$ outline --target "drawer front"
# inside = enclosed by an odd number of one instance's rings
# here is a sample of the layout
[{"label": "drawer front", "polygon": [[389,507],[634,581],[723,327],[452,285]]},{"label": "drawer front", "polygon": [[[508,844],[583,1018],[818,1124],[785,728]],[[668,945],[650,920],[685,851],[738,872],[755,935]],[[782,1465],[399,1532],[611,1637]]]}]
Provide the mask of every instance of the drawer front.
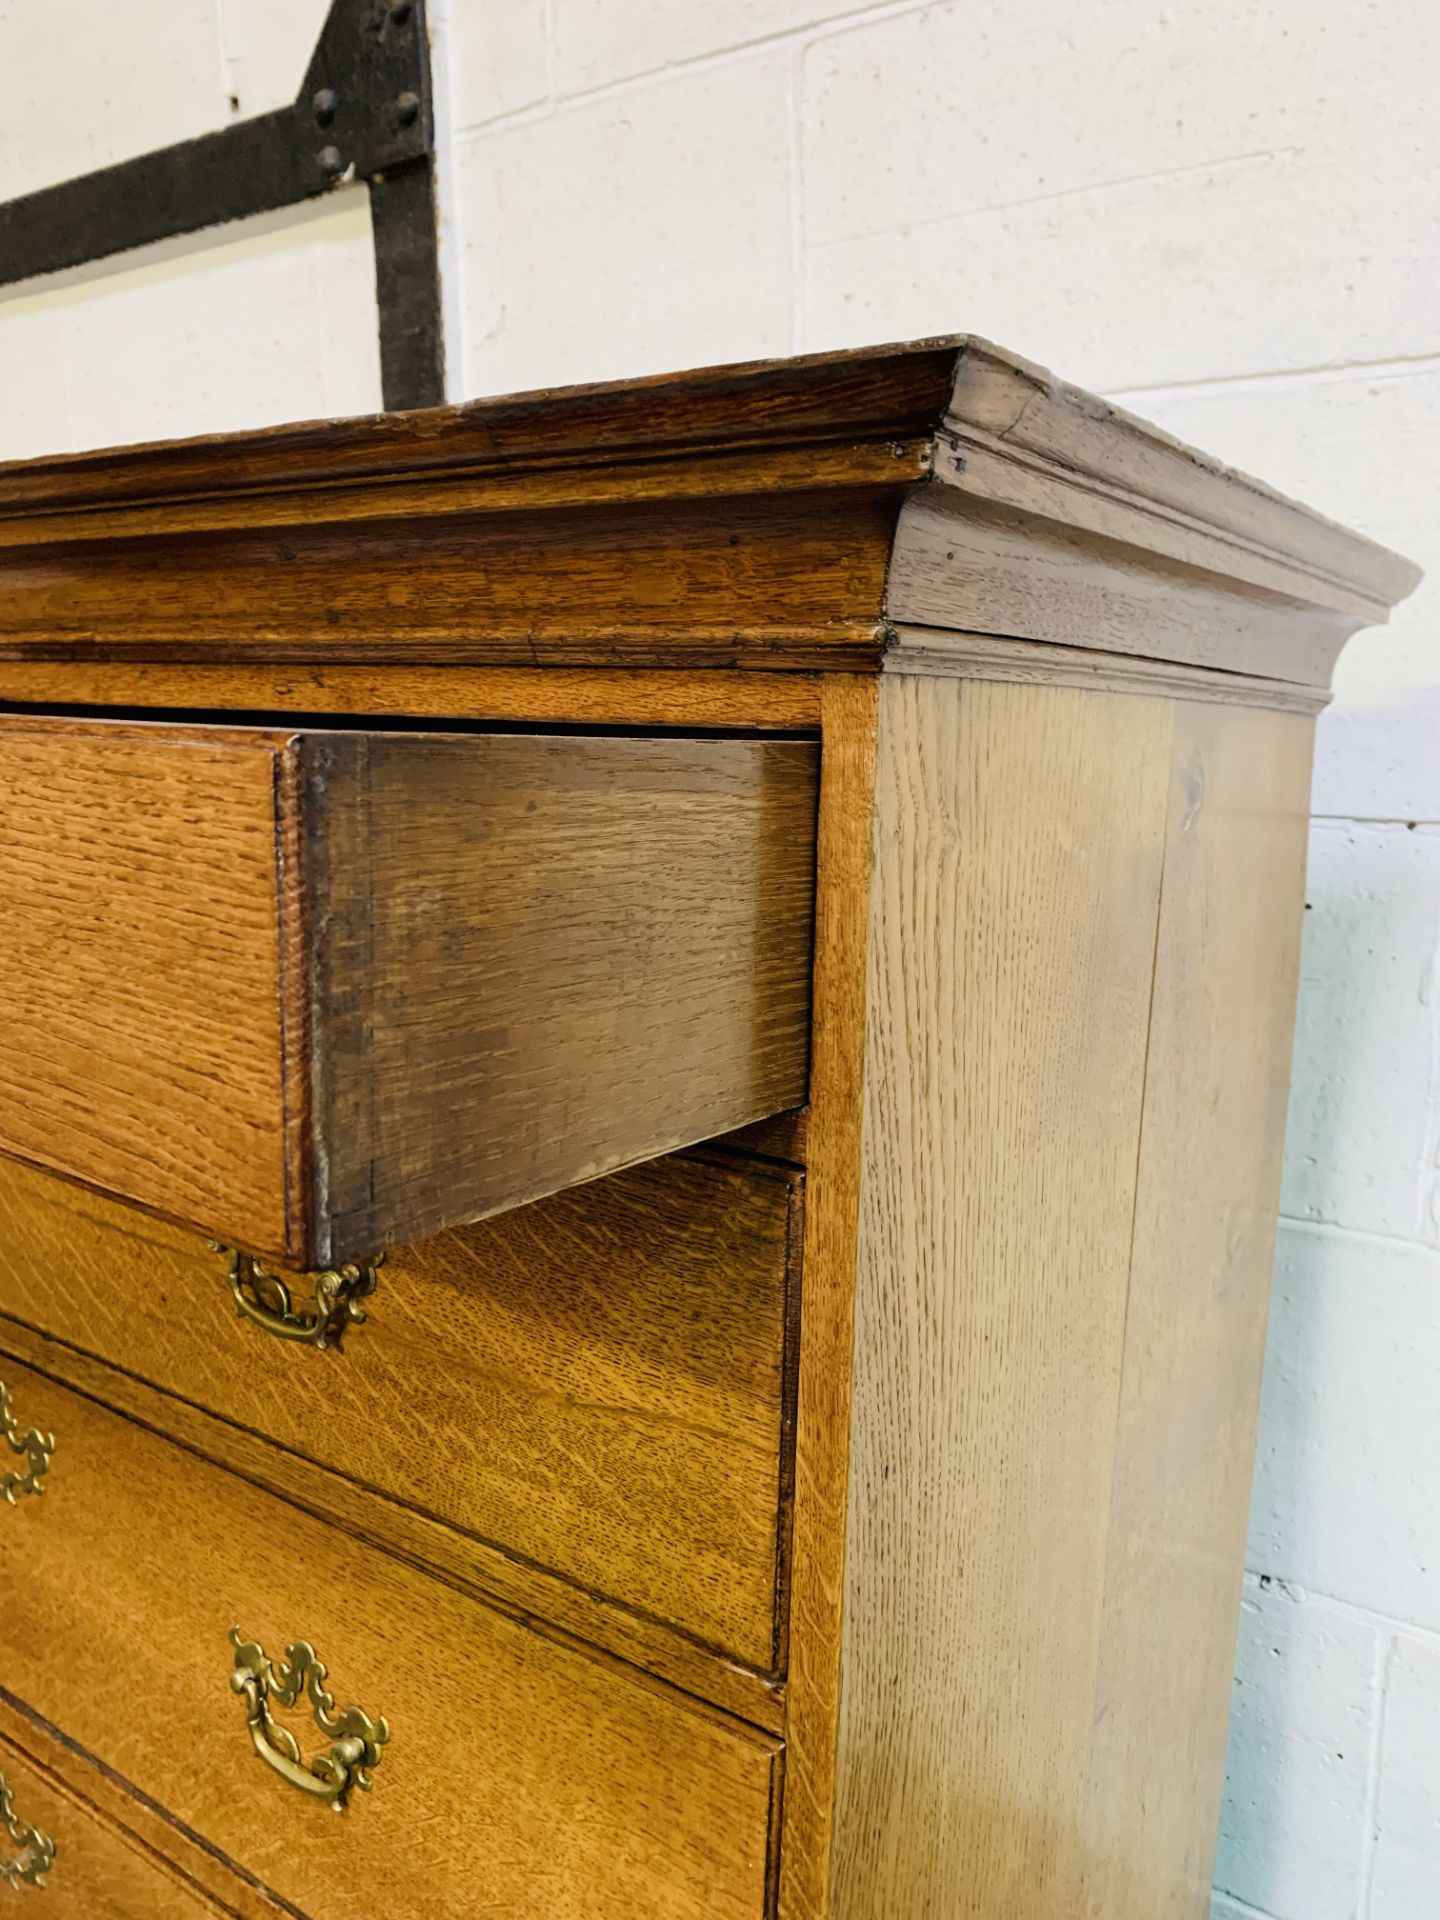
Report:
[{"label": "drawer front", "polygon": [[227,1911],[142,1849],[89,1804],[69,1791],[51,1772],[8,1741],[0,1737],[0,1816],[8,1802],[12,1818],[37,1836],[20,1843],[0,1817],[0,1862],[33,1872],[46,1841],[53,1843],[53,1858],[39,1887],[31,1879],[17,1880],[0,1872],[0,1900],[9,1911],[7,1892],[20,1897],[13,1902],[18,1916],[34,1911],[40,1920],[226,1920]]},{"label": "drawer front", "polygon": [[[382,1906],[388,1920],[470,1920],[481,1909],[495,1920],[760,1920],[766,1911],[773,1803],[778,1799],[779,1746],[613,1664],[604,1664],[462,1596],[8,1360],[9,1385],[58,1440],[46,1498],[0,1514],[0,1664],[8,1689],[248,1873],[315,1920],[348,1920]],[[288,1644],[307,1639],[327,1666],[334,1704],[389,1723],[370,1792],[356,1792],[343,1818],[272,1770],[252,1745],[245,1698],[232,1689],[232,1625],[281,1665]],[[332,1746],[306,1709],[274,1709],[306,1761]]]},{"label": "drawer front", "polygon": [[785,740],[301,731],[21,718],[0,718],[0,1005],[0,1149],[302,1269],[355,1260],[741,1125],[805,1097],[817,748]]},{"label": "drawer front", "polygon": [[383,1493],[767,1672],[777,1666],[777,1605],[788,1525],[789,1366],[797,1301],[800,1178],[763,1163],[682,1156],[631,1169],[395,1254],[381,1267],[365,1324],[349,1328],[339,1351],[285,1343],[237,1316],[225,1279],[227,1263],[195,1237],[20,1166],[0,1163],[0,1311]]}]

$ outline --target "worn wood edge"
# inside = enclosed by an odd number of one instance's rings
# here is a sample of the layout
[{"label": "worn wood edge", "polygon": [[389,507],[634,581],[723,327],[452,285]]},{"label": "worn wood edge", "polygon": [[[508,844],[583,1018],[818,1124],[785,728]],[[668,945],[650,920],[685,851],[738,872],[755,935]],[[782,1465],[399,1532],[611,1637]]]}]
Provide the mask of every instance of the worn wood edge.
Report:
[{"label": "worn wood edge", "polygon": [[[283,1171],[284,1191],[283,1255],[301,1265],[313,1208],[310,1144],[313,1130],[315,1034],[311,1008],[306,994],[307,890],[303,866],[306,848],[303,813],[305,776],[297,737],[291,737],[275,755],[275,874],[279,971],[277,1009],[280,1037]],[[278,1251],[257,1247],[252,1252]]]},{"label": "worn wood edge", "polygon": [[253,494],[205,496],[114,508],[76,508],[44,515],[0,519],[0,553],[84,541],[113,541],[292,526],[356,527],[356,541],[369,542],[369,522],[543,511],[561,515],[598,507],[635,506],[698,498],[713,499],[765,493],[830,493],[851,489],[904,488],[931,471],[931,440],[912,437],[873,442],[780,447],[764,454],[698,454],[681,463],[636,457],[586,465],[544,465],[514,470],[459,470],[440,479],[377,478],[362,487],[328,481]]},{"label": "worn wood edge", "polygon": [[612,463],[627,455],[690,454],[929,436],[953,388],[955,357],[962,335],[924,340],[662,373],[647,377],[489,397],[455,406],[319,420],[0,463],[0,518],[98,504],[154,504],[178,498],[268,492],[329,481],[429,477],[561,460]]},{"label": "worn wood edge", "polygon": [[815,672],[778,674],[719,673],[709,670],[503,666],[483,667],[312,665],[290,668],[241,664],[146,664],[123,660],[92,662],[0,661],[0,707],[147,707],[161,720],[174,714],[227,709],[252,713],[280,710],[341,715],[364,721],[388,718],[771,730],[816,729],[821,715],[821,680]]},{"label": "worn wood edge", "polygon": [[1326,689],[1343,645],[1368,618],[1281,594],[1107,534],[1098,536],[1066,519],[959,492],[936,481],[912,488],[901,510],[884,590],[888,625],[966,631],[1140,657],[1161,657],[1180,663]]},{"label": "worn wood edge", "polygon": [[[81,1818],[101,1825],[156,1870],[179,1881],[204,1904],[234,1920],[274,1920],[277,1915],[294,1915],[296,1911],[218,1849],[168,1814],[115,1771],[77,1745],[12,1694],[0,1687],[0,1771],[7,1748],[38,1775],[53,1792],[76,1806]],[[55,1834],[59,1847],[56,1874],[63,1869],[64,1835]]]},{"label": "worn wood edge", "polygon": [[0,1313],[0,1350],[31,1370],[229,1472],[235,1477],[460,1592],[467,1597],[586,1655],[653,1679],[725,1719],[776,1737],[784,1732],[785,1684],[659,1621],[552,1571],[281,1446],[255,1430],[233,1423],[21,1321]]},{"label": "worn wood edge", "polygon": [[775,1910],[780,1920],[826,1920],[839,1720],[856,1258],[858,1248],[874,789],[879,699],[876,679],[835,676],[824,682],[812,1032],[811,1101],[808,1134],[802,1330],[796,1419],[795,1476],[786,1733],[786,1813]]},{"label": "worn wood edge", "polygon": [[[1147,546],[1207,541],[1226,553],[1222,573],[1254,565],[1268,584],[1275,568],[1295,570],[1325,584],[1320,599],[1347,591],[1372,608],[1391,605],[1417,584],[1412,564],[1123,410],[974,335],[957,335],[489,399],[458,407],[289,425],[198,440],[159,443],[0,464],[0,521],[28,521],[36,540],[47,513],[140,507],[269,496],[363,482],[385,489],[400,474],[413,489],[439,477],[458,482],[504,471],[540,473],[548,462],[577,471],[669,454],[691,460],[728,456],[809,457],[828,440],[843,465],[862,444],[938,438],[949,480],[991,498],[1033,504],[1037,485],[1065,503],[1061,517],[1078,525],[1120,512]],[[970,454],[963,470],[954,457],[962,442]]]},{"label": "worn wood edge", "polygon": [[980,339],[958,342],[956,377],[935,462],[940,482],[1001,504],[1033,512],[1281,593],[1378,622],[1420,582],[1420,569],[1393,552],[1112,404]]},{"label": "worn wood edge", "polygon": [[898,624],[890,629],[892,641],[882,663],[882,671],[968,679],[1088,687],[1104,691],[1247,705],[1315,715],[1331,702],[1329,689],[1127,654],[1061,646],[1007,636]]},{"label": "worn wood edge", "polygon": [[526,627],[520,610],[513,625],[485,635],[459,635],[450,627],[408,631],[400,637],[337,641],[333,630],[321,624],[288,630],[283,637],[208,638],[202,630],[179,641],[171,633],[149,634],[138,622],[126,626],[124,638],[83,630],[58,635],[53,629],[17,629],[0,634],[0,665],[73,662],[78,670],[101,663],[230,665],[243,655],[243,663],[270,667],[331,668],[574,668],[769,672],[874,671],[882,654],[884,627],[877,612],[817,624],[761,626],[742,622],[719,626],[582,626],[577,620],[556,631],[538,634]]}]

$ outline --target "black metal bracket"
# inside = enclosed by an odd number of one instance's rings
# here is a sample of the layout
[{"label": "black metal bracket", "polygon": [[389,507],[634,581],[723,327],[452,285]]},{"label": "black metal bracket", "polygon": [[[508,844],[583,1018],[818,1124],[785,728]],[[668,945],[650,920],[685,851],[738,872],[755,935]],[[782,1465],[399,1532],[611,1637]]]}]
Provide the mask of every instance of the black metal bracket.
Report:
[{"label": "black metal bracket", "polygon": [[0,204],[0,286],[97,260],[166,238],[300,203],[357,178],[370,183],[384,403],[388,409],[438,404],[444,397],[438,244],[435,219],[433,105],[424,0],[333,0],[294,103],[193,139]]}]

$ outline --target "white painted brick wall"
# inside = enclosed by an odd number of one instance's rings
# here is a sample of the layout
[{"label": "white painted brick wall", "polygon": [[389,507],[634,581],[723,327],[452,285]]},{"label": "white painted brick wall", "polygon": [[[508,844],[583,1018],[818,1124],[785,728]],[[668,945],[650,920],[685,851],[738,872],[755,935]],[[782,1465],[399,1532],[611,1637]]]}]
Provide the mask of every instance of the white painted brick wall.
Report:
[{"label": "white painted brick wall", "polygon": [[[1342,665],[1337,706],[1323,721],[1285,1206],[1215,1911],[1218,1920],[1435,1920],[1440,1913],[1440,1000],[1440,114],[1440,13],[1431,0],[1097,0],[1081,9],[1053,0],[429,0],[439,69],[446,316],[455,396],[954,328],[987,331],[1414,555],[1434,576],[1386,635],[1361,638]],[[355,201],[0,298],[0,452],[374,406],[378,393],[363,211]],[[0,0],[0,196],[197,130],[288,97],[324,0]]]}]

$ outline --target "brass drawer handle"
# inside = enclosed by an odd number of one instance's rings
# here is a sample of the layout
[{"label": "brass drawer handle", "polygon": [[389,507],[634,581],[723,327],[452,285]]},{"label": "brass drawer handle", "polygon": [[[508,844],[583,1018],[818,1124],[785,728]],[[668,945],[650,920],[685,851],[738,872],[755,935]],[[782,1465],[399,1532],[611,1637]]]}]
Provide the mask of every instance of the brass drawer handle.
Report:
[{"label": "brass drawer handle", "polygon": [[42,1832],[21,1822],[14,1812],[11,1791],[4,1776],[0,1772],[0,1822],[12,1843],[22,1850],[16,1860],[0,1860],[0,1885],[17,1888],[23,1885],[44,1887],[46,1875],[53,1864],[57,1851],[55,1842]]},{"label": "brass drawer handle", "polygon": [[[303,1792],[322,1799],[336,1812],[344,1812],[351,1788],[371,1789],[370,1771],[378,1765],[391,1733],[385,1719],[372,1720],[355,1706],[337,1712],[333,1696],[326,1689],[327,1670],[310,1645],[300,1640],[286,1647],[285,1660],[278,1673],[257,1643],[242,1641],[236,1626],[229,1635],[235,1657],[230,1686],[246,1700],[248,1728],[255,1751],[267,1765]],[[333,1743],[305,1766],[295,1737],[272,1717],[271,1704],[293,1707],[304,1694],[309,1700],[317,1726]]]},{"label": "brass drawer handle", "polygon": [[212,1241],[207,1243],[212,1251],[230,1256],[227,1279],[238,1314],[284,1341],[314,1345],[318,1348],[339,1347],[347,1325],[363,1323],[367,1316],[358,1303],[375,1291],[379,1259],[366,1265],[351,1264],[312,1275],[314,1303],[310,1309],[297,1309],[289,1282],[247,1254]]},{"label": "brass drawer handle", "polygon": [[23,1474],[12,1470],[0,1475],[0,1494],[12,1507],[22,1494],[42,1495],[44,1491],[42,1480],[51,1463],[56,1445],[54,1435],[30,1428],[22,1433],[13,1415],[11,1395],[4,1383],[0,1381],[0,1432],[12,1452],[28,1459],[27,1469]]}]

